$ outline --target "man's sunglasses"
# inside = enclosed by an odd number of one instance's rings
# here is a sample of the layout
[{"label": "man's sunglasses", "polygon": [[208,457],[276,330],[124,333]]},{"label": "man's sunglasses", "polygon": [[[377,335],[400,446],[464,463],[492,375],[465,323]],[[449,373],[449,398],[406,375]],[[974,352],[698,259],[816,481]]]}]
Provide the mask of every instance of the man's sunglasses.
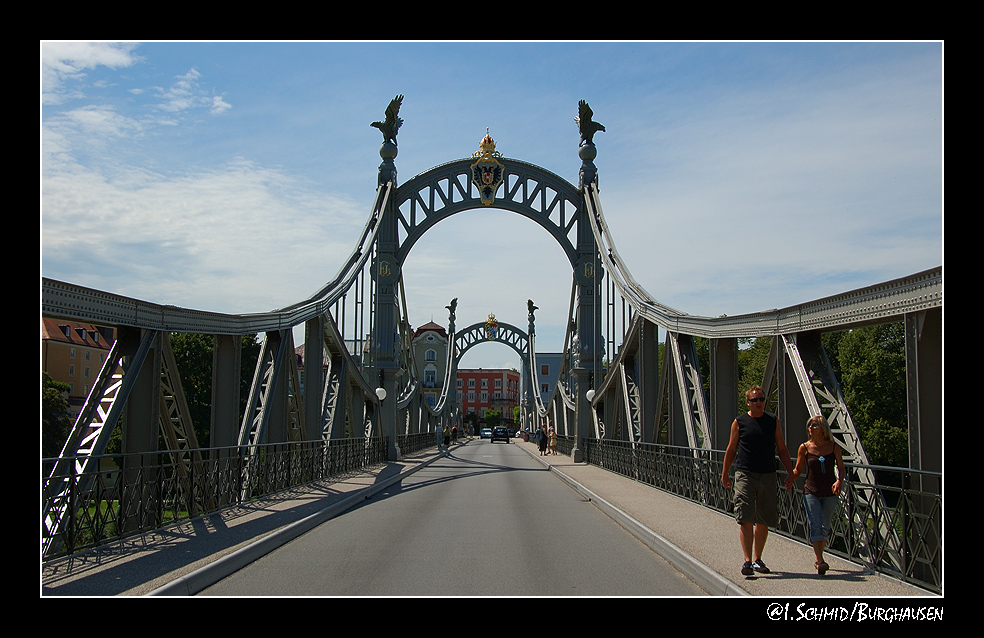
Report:
[{"label": "man's sunglasses", "polygon": [[763,397],[757,397],[749,399],[749,402],[765,402],[766,399]]}]

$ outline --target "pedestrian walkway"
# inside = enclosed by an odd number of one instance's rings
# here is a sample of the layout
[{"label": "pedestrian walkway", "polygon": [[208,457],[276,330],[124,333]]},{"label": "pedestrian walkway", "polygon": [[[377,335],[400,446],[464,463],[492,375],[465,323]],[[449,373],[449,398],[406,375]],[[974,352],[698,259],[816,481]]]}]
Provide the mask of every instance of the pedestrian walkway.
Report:
[{"label": "pedestrian walkway", "polygon": [[[192,595],[243,566],[371,496],[441,456],[433,449],[357,474],[318,482],[233,508],[45,564],[42,568],[42,596]],[[712,596],[823,597],[878,597],[933,596],[926,591],[877,574],[833,556],[827,558],[831,568],[823,578],[816,575],[810,546],[771,534],[763,557],[773,573],[746,578],[739,573],[742,560],[736,522],[730,517],[599,468],[574,462],[564,455],[540,457],[535,446],[517,439],[517,444],[647,545],[670,561]],[[458,445],[481,444],[481,439],[466,439]]]},{"label": "pedestrian walkway", "polygon": [[771,570],[771,574],[746,577],[739,573],[744,560],[739,543],[738,526],[734,518],[593,465],[573,462],[568,455],[540,456],[535,446],[529,445],[528,451],[631,533],[675,565],[712,596],[751,596],[808,598],[845,597],[857,598],[884,597],[935,596],[930,592],[873,572],[863,567],[828,554],[824,556],[831,568],[822,578],[815,573],[813,547],[772,533],[763,551],[763,560]]}]

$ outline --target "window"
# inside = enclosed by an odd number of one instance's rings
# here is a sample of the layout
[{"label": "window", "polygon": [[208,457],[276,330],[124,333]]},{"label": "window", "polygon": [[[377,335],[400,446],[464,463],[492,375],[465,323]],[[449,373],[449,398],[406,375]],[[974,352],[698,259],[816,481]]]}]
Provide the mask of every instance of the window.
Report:
[{"label": "window", "polygon": [[502,380],[500,379],[495,379],[494,382],[494,387],[497,388],[501,388],[502,386]]},{"label": "window", "polygon": [[475,386],[475,379],[468,379],[468,387],[470,388],[474,388]]},{"label": "window", "polygon": [[481,387],[483,388],[487,388],[488,386],[488,379],[482,379],[481,382]]},{"label": "window", "polygon": [[549,374],[549,364],[542,364],[541,367],[541,375],[544,376],[548,376]]},{"label": "window", "polygon": [[437,357],[436,350],[432,349],[428,349],[425,353],[425,361],[436,361]]}]

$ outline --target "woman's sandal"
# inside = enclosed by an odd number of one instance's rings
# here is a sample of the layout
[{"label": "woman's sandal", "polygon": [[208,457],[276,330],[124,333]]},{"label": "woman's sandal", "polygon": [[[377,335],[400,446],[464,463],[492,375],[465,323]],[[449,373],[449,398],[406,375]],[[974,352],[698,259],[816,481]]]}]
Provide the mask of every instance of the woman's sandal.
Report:
[{"label": "woman's sandal", "polygon": [[815,561],[815,566],[819,575],[823,576],[826,572],[830,566],[826,562],[822,561]]}]

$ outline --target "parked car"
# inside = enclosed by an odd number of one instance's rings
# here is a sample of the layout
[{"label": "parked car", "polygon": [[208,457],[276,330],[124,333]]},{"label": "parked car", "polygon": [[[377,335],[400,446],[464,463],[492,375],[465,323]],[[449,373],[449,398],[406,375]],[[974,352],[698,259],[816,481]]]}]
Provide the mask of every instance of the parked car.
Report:
[{"label": "parked car", "polygon": [[508,443],[510,438],[508,428],[500,426],[493,428],[490,438],[490,442],[494,442],[499,439]]},{"label": "parked car", "polygon": [[492,429],[490,428],[483,428],[480,433],[480,438],[484,439],[487,438],[491,438],[492,436]]}]

